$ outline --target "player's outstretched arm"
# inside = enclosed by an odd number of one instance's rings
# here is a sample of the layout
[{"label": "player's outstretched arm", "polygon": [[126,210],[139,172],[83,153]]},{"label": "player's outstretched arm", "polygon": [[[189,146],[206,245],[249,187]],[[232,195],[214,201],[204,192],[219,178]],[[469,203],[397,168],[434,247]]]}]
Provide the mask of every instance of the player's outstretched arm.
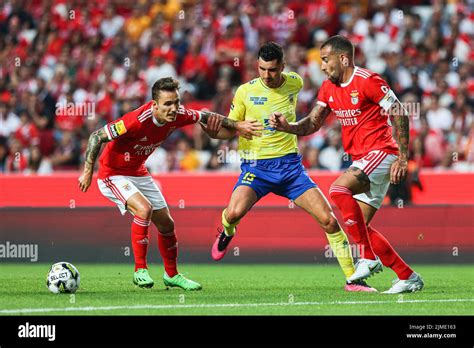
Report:
[{"label": "player's outstretched arm", "polygon": [[391,169],[391,184],[398,184],[405,179],[407,174],[408,160],[409,134],[409,113],[398,100],[392,105],[389,111],[390,115],[394,116],[394,123],[396,131],[396,139],[398,143],[399,147],[399,158],[392,164]]},{"label": "player's outstretched arm", "polygon": [[308,115],[299,121],[290,123],[286,120],[285,116],[278,112],[273,113],[270,117],[270,125],[277,130],[289,133],[303,136],[311,134],[319,130],[330,112],[330,109],[317,104]]},{"label": "player's outstretched arm", "polygon": [[109,141],[108,137],[106,133],[103,128],[101,128],[90,135],[85,156],[84,170],[82,174],[79,179],[79,186],[82,192],[86,192],[91,183],[95,162],[100,150],[102,143],[105,143]]},{"label": "player's outstretched arm", "polygon": [[261,132],[263,131],[263,127],[257,120],[245,121],[236,121],[222,115],[215,113],[206,111],[202,112],[201,123],[203,129],[211,138],[222,139],[230,139],[238,134],[243,137],[250,140],[255,136],[261,136]]}]

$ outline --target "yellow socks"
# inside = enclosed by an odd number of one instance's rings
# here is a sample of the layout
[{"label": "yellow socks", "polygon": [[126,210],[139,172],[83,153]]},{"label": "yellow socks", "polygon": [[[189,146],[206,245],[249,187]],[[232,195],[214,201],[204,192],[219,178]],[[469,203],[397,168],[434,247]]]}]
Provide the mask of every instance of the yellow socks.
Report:
[{"label": "yellow socks", "polygon": [[341,231],[331,234],[326,233],[327,238],[332,249],[337,258],[341,268],[347,279],[355,272],[354,265],[350,245],[345,233],[342,229]]},{"label": "yellow socks", "polygon": [[230,224],[227,220],[225,216],[226,209],[224,209],[222,213],[222,224],[224,228],[225,234],[228,236],[233,236],[235,233],[235,227],[240,221],[240,220],[232,224]]}]

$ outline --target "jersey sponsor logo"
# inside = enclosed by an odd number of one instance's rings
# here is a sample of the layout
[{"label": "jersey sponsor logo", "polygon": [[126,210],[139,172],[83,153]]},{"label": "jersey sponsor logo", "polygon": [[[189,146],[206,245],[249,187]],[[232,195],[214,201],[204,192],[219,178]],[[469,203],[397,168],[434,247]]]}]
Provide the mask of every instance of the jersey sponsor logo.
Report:
[{"label": "jersey sponsor logo", "polygon": [[121,135],[126,133],[127,131],[126,126],[125,128],[124,122],[125,121],[121,120],[120,121],[110,125],[109,127],[110,133],[112,138],[116,138]]},{"label": "jersey sponsor logo", "polygon": [[255,79],[249,82],[250,85],[254,84],[257,80]]},{"label": "jersey sponsor logo", "polygon": [[122,187],[125,191],[130,191],[131,189],[131,187],[129,183],[125,183]]},{"label": "jersey sponsor logo", "polygon": [[340,109],[338,110],[333,110],[333,111],[336,115],[340,121],[342,126],[350,126],[357,125],[358,123],[357,116],[361,116],[361,110],[359,109],[350,109],[346,110]]},{"label": "jersey sponsor logo", "polygon": [[136,144],[133,148],[135,151],[135,155],[140,156],[146,155],[147,156],[151,154],[162,142],[160,142],[158,143],[152,144],[143,146],[143,145]]},{"label": "jersey sponsor logo", "polygon": [[353,225],[357,224],[357,221],[351,220],[352,219],[348,219],[345,221],[345,225],[349,226],[353,226]]},{"label": "jersey sponsor logo", "polygon": [[276,128],[274,128],[270,126],[270,122],[269,119],[265,119],[263,120],[264,122],[264,131],[273,132],[277,131],[274,129]]},{"label": "jersey sponsor logo", "polygon": [[269,100],[268,99],[267,97],[250,97],[250,101],[252,101],[254,105],[264,105],[265,102]]},{"label": "jersey sponsor logo", "polygon": [[342,109],[338,109],[340,110],[333,110],[337,117],[341,118],[345,118],[356,117],[361,115],[361,110],[359,109],[348,109],[346,110]]},{"label": "jersey sponsor logo", "polygon": [[351,102],[353,105],[357,105],[359,101],[359,92],[356,90],[354,90],[350,93],[351,97]]}]

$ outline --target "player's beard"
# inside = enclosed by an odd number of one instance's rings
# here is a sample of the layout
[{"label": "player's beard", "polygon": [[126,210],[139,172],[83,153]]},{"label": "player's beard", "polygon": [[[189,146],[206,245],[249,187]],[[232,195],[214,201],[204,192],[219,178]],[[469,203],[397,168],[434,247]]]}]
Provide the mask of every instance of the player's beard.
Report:
[{"label": "player's beard", "polygon": [[328,79],[334,84],[338,84],[339,82],[339,76],[333,75],[329,75],[328,73]]}]

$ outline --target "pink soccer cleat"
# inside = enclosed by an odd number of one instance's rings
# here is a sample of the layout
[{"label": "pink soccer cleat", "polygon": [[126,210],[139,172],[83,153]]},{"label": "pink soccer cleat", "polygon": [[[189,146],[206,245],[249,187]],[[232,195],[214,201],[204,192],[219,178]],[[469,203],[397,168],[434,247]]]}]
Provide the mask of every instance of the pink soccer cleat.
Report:
[{"label": "pink soccer cleat", "polygon": [[223,228],[218,228],[218,232],[217,237],[212,247],[211,253],[212,257],[215,261],[219,261],[221,259],[225,256],[228,246],[233,237],[234,236],[227,236],[225,233]]},{"label": "pink soccer cleat", "polygon": [[365,281],[360,280],[358,281],[351,282],[347,281],[344,290],[350,292],[377,292],[377,290],[366,283]]}]

